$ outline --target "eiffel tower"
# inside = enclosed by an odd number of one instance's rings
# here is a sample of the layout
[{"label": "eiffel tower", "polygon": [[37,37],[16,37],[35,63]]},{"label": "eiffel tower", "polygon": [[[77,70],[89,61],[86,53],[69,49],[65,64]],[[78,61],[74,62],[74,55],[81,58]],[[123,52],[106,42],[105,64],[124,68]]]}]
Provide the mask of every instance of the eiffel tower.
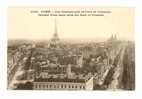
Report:
[{"label": "eiffel tower", "polygon": [[54,31],[53,38],[52,38],[50,43],[50,47],[56,48],[58,45],[60,38],[59,40],[58,34],[57,23],[55,18],[54,25]]}]

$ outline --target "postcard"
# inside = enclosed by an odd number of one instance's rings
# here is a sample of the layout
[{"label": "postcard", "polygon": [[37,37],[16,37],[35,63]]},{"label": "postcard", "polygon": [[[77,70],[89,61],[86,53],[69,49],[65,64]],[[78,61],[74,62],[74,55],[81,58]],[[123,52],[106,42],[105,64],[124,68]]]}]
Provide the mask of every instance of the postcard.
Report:
[{"label": "postcard", "polygon": [[91,6],[85,7],[77,7],[68,6],[70,7],[65,7],[27,6],[18,7],[12,6],[8,8],[8,31],[7,38],[8,42],[7,59],[7,89],[10,90],[75,90],[105,90],[103,91],[112,90],[135,90],[135,40],[134,17],[135,9],[132,7],[95,7]]}]

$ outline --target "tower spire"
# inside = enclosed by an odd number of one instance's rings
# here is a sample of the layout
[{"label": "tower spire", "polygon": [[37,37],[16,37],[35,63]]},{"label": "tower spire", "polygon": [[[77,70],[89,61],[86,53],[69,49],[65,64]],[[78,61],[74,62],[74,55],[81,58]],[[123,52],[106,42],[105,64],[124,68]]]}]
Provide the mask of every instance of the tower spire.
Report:
[{"label": "tower spire", "polygon": [[49,46],[50,47],[56,48],[59,42],[58,32],[57,29],[57,23],[55,18],[54,23],[54,31],[53,38],[52,38],[50,43]]},{"label": "tower spire", "polygon": [[55,17],[54,24],[54,30],[53,39],[55,40],[59,40],[58,35],[57,22],[56,18]]}]

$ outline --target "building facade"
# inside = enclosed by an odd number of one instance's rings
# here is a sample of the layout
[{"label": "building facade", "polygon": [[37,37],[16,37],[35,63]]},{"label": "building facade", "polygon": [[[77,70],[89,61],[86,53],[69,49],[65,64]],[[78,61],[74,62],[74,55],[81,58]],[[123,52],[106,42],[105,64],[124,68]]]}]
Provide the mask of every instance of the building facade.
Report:
[{"label": "building facade", "polygon": [[89,78],[88,80],[82,79],[64,79],[64,80],[57,78],[59,79],[52,79],[54,78],[50,79],[38,79],[33,82],[33,90],[93,90],[93,77]]}]

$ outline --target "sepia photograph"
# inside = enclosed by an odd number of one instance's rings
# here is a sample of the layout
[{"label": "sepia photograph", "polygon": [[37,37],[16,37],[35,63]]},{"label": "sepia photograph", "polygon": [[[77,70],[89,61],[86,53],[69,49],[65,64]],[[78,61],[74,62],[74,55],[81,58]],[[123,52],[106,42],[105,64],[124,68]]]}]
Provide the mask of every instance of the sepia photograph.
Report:
[{"label": "sepia photograph", "polygon": [[53,90],[80,91],[84,90],[89,91],[96,91],[100,90],[105,91],[124,91],[126,90],[131,91],[135,91],[135,30],[134,25],[135,9],[132,7],[57,7],[35,6],[25,6],[20,7],[12,6],[8,8],[8,12],[7,49],[7,90]]}]

